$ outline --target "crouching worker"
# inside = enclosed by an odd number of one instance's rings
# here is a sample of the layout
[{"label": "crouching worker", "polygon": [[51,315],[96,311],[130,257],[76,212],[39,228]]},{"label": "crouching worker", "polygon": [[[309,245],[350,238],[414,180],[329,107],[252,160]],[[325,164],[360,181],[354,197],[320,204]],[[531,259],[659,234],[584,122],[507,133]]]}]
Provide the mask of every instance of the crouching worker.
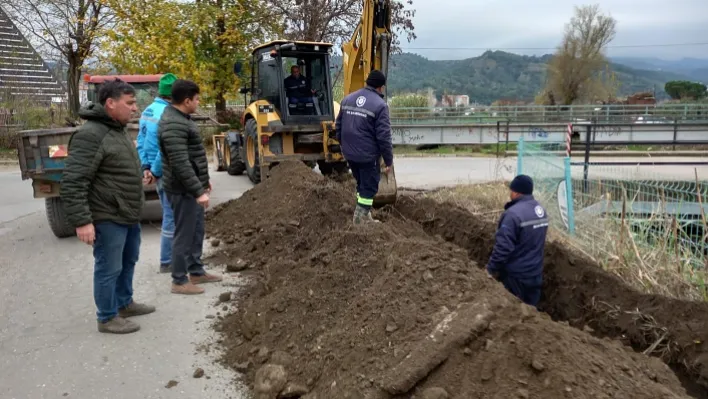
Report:
[{"label": "crouching worker", "polygon": [[543,282],[543,269],[544,249],[548,226],[546,211],[533,197],[533,181],[529,176],[519,175],[513,179],[510,185],[510,201],[505,206],[505,210],[500,219],[494,248],[486,268],[489,275],[502,282],[506,289],[527,304],[536,306],[540,300]]},{"label": "crouching worker", "polygon": [[383,157],[387,173],[390,172],[393,161],[392,141],[388,106],[383,98],[384,88],[386,81],[385,75],[377,70],[373,70],[367,78],[365,87],[350,94],[343,99],[336,121],[336,138],[340,142],[343,156],[347,161],[357,184],[357,205],[354,212],[353,219],[354,224],[376,221],[372,218],[370,211],[377,193],[380,179],[380,158]]}]

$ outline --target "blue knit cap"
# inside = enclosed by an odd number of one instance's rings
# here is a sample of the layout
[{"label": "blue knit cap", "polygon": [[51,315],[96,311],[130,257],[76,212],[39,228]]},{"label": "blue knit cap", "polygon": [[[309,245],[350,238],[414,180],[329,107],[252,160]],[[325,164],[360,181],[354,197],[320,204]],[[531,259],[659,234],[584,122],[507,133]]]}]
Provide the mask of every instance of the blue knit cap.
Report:
[{"label": "blue knit cap", "polygon": [[532,178],[526,175],[517,175],[511,182],[509,186],[510,190],[523,195],[531,195],[533,192],[533,182]]}]

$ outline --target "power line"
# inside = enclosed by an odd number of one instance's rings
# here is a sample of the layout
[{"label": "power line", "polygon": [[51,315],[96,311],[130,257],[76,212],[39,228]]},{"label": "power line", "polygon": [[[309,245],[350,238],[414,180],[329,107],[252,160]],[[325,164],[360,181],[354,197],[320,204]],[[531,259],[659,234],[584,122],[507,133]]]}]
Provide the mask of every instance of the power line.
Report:
[{"label": "power line", "polygon": [[[480,50],[478,51],[495,50],[554,50],[558,47],[508,47],[504,48],[494,47],[400,47],[405,50]],[[611,46],[606,46],[606,48],[637,48],[668,47],[691,46],[701,46],[708,45],[708,42],[698,42],[696,43],[684,43],[662,44],[621,45]]]}]

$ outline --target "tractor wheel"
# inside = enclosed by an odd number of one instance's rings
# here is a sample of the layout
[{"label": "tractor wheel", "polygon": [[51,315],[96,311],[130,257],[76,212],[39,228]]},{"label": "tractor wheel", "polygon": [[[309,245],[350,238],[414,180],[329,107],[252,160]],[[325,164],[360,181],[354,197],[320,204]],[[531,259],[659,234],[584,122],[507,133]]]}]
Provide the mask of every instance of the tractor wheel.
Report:
[{"label": "tractor wheel", "polygon": [[254,119],[250,119],[246,122],[245,131],[245,140],[243,148],[243,152],[245,155],[245,167],[248,177],[254,184],[258,184],[261,180],[261,172],[260,167],[258,135],[257,130],[256,122]]},{"label": "tractor wheel", "polygon": [[317,161],[320,170],[322,174],[326,176],[331,175],[336,172],[338,175],[349,173],[349,167],[346,162],[330,163],[325,162],[320,160],[321,161]]},{"label": "tractor wheel", "polygon": [[227,171],[228,175],[241,175],[246,170],[246,166],[241,155],[241,150],[240,146],[236,143],[229,143],[230,154],[230,158],[229,165]]}]

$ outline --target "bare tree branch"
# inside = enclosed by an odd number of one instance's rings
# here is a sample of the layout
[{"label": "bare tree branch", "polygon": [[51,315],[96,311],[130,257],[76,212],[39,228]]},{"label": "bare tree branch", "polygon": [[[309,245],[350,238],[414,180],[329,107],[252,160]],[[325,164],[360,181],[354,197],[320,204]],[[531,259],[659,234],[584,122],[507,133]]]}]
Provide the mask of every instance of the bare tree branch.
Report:
[{"label": "bare tree branch", "polygon": [[611,94],[612,90],[604,87],[599,75],[608,65],[604,52],[607,46],[614,38],[616,31],[616,20],[610,16],[602,15],[598,5],[576,7],[575,15],[566,26],[563,39],[557,51],[548,65],[548,81],[546,93],[551,103],[558,101],[566,106],[580,99],[592,101],[603,95]]}]

